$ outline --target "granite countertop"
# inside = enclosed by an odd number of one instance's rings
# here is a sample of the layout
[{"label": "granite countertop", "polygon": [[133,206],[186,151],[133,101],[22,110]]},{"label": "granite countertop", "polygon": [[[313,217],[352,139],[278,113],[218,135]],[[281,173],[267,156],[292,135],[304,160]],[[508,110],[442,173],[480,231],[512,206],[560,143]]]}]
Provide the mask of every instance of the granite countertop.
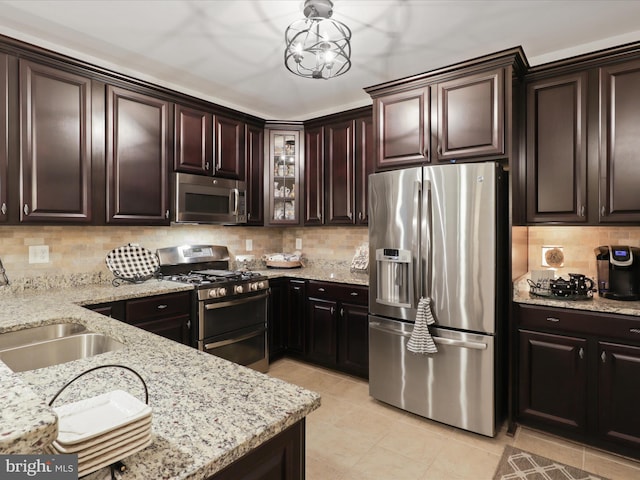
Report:
[{"label": "granite countertop", "polygon": [[567,300],[560,297],[546,297],[534,295],[529,292],[529,286],[526,280],[531,277],[527,274],[514,282],[513,301],[517,303],[582,310],[597,312],[621,314],[635,316],[640,316],[640,301],[622,301],[603,298],[596,293],[592,299],[586,300]]},{"label": "granite countertop", "polygon": [[[150,280],[142,284],[114,287],[109,284],[7,293],[0,295],[0,332],[51,323],[72,322],[84,324],[89,330],[104,333],[124,343],[124,349],[38,370],[14,373],[0,362],[0,400],[3,406],[0,421],[0,453],[36,453],[57,436],[57,418],[47,402],[74,376],[94,366],[116,364],[131,367],[144,378],[149,390],[149,403],[153,411],[153,441],[147,448],[125,459],[128,479],[202,479],[208,477],[306,416],[320,406],[320,396],[315,393],[142,330],[78,306],[187,290],[191,286],[165,281]],[[137,377],[121,368],[104,368],[84,376],[65,389],[54,405],[60,405],[117,389],[125,390],[140,399],[144,398],[143,386]],[[94,480],[102,479],[106,473],[102,470],[83,478]]]},{"label": "granite countertop", "polygon": [[271,278],[284,277],[333,282],[368,286],[369,280],[368,273],[351,272],[349,266],[328,264],[326,265],[316,265],[299,268],[285,269],[269,268],[253,270]]}]

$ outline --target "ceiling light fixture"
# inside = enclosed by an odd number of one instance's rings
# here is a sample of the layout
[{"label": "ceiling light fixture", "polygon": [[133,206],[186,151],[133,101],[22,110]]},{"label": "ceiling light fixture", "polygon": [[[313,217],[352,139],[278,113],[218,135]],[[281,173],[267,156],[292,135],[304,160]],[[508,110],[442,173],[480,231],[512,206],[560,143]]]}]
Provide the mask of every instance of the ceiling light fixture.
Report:
[{"label": "ceiling light fixture", "polygon": [[333,2],[329,0],[305,0],[303,13],[307,19],[295,21],[288,27],[285,33],[286,47],[284,54],[284,62],[288,70],[295,74],[306,78],[327,79],[339,76],[347,72],[351,66],[351,48],[350,44],[351,30],[343,23],[330,18],[333,13]]}]

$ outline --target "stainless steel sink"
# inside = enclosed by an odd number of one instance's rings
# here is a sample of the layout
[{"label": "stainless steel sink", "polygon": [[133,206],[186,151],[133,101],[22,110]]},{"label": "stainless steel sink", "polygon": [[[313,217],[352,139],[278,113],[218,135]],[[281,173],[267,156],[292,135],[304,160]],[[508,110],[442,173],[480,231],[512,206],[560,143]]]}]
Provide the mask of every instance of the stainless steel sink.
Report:
[{"label": "stainless steel sink", "polygon": [[58,338],[66,337],[87,331],[86,327],[80,324],[72,323],[61,323],[27,328],[17,331],[8,332],[0,334],[0,350],[4,350]]},{"label": "stainless steel sink", "polygon": [[36,369],[59,364],[108,352],[122,349],[125,345],[110,337],[100,333],[86,332],[65,337],[42,341],[7,349],[0,350],[0,358],[13,372],[19,372]]}]

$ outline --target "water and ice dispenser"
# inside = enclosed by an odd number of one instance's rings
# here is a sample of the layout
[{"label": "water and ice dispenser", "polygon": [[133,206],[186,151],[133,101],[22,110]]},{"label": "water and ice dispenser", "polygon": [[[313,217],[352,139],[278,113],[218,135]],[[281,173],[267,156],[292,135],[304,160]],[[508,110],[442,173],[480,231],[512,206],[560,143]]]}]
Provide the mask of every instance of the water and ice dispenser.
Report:
[{"label": "water and ice dispenser", "polygon": [[413,264],[411,251],[407,250],[388,248],[376,249],[377,275],[377,284],[376,301],[381,304],[399,307],[410,307],[414,304],[413,291]]}]

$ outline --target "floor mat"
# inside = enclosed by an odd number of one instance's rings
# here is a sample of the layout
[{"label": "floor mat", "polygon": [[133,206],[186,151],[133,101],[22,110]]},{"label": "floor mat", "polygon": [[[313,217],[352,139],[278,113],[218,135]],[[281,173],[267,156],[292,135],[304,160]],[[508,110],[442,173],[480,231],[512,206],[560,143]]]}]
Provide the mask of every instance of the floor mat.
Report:
[{"label": "floor mat", "polygon": [[493,478],[493,480],[609,480],[604,477],[590,473],[580,469],[549,459],[545,457],[527,452],[511,446],[506,446]]}]

